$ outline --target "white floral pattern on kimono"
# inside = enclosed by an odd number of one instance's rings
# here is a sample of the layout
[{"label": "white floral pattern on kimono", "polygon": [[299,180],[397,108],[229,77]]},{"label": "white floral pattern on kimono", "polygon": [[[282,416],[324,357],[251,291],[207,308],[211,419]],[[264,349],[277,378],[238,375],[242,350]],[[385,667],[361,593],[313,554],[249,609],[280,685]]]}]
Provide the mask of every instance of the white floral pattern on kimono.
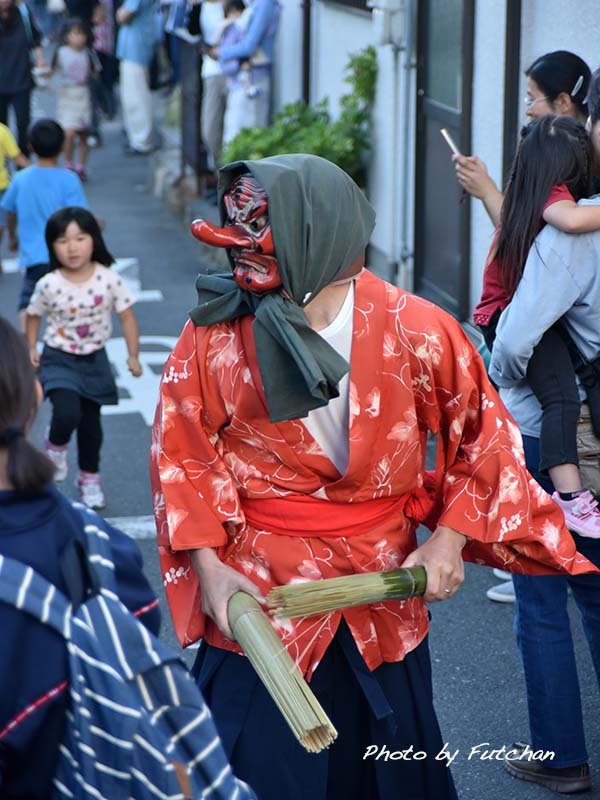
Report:
[{"label": "white floral pattern on kimono", "polygon": [[[224,638],[213,623],[201,614],[200,589],[187,550],[214,546],[222,561],[252,579],[264,594],[278,584],[396,568],[416,546],[417,523],[444,524],[469,536],[464,558],[518,572],[589,571],[592,565],[577,553],[559,509],[526,473],[519,431],[488,380],[483,363],[458,324],[439,308],[365,273],[356,282],[352,352],[349,464],[342,477],[299,419],[273,424],[268,420],[249,317],[198,329],[189,321],[165,367],[153,435],[152,474],[159,549],[167,596],[178,636],[184,646],[203,636],[213,645],[240,652],[237,644]],[[398,498],[397,511],[356,536],[319,536],[319,515],[306,535],[286,535],[248,523],[244,509],[260,500],[268,515],[268,499],[315,497],[325,504],[353,504],[357,512],[371,501]],[[424,600],[418,598],[348,609],[342,612],[368,668],[403,659],[427,635],[428,621]],[[289,652],[310,677],[333,637],[343,615],[339,612],[308,619],[273,621]],[[438,435],[438,460],[435,472],[425,472],[425,450],[428,433]]]}]

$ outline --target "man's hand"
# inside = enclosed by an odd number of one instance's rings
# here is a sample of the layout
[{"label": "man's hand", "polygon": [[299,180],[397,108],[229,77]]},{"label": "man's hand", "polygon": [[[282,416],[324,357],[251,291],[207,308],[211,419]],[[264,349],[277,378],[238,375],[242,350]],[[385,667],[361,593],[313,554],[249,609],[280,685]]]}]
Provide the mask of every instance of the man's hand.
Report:
[{"label": "man's hand", "polygon": [[227,607],[230,597],[238,591],[243,591],[253,596],[259,603],[264,604],[265,600],[257,586],[236,570],[222,563],[212,548],[204,548],[190,552],[193,566],[201,584],[202,606],[202,611],[213,620],[222,634],[227,638],[233,641],[234,637],[229,625],[227,614]]},{"label": "man's hand", "polygon": [[18,237],[16,233],[12,233],[9,231],[8,247],[11,252],[16,252],[19,248],[19,242]]},{"label": "man's hand", "polygon": [[421,566],[425,567],[427,574],[427,585],[424,599],[428,602],[448,599],[456,593],[464,581],[464,564],[461,552],[467,540],[464,535],[445,526],[438,526],[426,542],[410,554],[401,566],[406,567]]},{"label": "man's hand", "polygon": [[218,60],[219,56],[219,50],[218,46],[214,45],[213,45],[206,50],[206,55],[208,55],[211,59],[216,60]]}]

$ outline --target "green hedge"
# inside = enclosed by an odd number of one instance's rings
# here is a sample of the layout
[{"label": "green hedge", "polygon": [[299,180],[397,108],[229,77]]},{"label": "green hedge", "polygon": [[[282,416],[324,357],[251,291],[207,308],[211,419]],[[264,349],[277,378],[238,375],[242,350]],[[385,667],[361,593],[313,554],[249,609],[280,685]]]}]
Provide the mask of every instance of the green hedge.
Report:
[{"label": "green hedge", "polygon": [[371,119],[376,87],[377,69],[376,49],[370,46],[358,53],[351,55],[345,69],[345,80],[353,90],[340,98],[340,114],[336,120],[332,120],[327,97],[313,107],[301,102],[286,105],[283,110],[275,115],[273,122],[269,127],[244,129],[224,148],[223,163],[240,160],[252,160],[284,153],[312,153],[323,157],[337,164],[347,172],[361,185],[365,185],[366,161],[371,146]]}]

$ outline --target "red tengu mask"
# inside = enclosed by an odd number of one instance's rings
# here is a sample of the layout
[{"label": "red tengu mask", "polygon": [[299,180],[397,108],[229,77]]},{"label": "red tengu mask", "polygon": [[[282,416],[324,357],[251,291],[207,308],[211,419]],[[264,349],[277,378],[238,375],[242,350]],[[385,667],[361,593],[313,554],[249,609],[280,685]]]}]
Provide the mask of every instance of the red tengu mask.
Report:
[{"label": "red tengu mask", "polygon": [[242,175],[234,180],[223,197],[226,216],[224,227],[220,228],[204,220],[195,220],[191,227],[192,234],[199,240],[216,247],[224,247],[229,249],[234,263],[234,277],[239,286],[247,291],[262,294],[283,286],[276,258],[268,212],[268,196],[256,179],[249,175]]}]

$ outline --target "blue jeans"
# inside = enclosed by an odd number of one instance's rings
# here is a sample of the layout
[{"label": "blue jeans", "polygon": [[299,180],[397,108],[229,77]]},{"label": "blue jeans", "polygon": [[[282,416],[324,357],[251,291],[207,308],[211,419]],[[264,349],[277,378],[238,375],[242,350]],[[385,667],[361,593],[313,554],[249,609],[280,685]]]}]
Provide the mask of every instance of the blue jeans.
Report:
[{"label": "blue jeans", "polygon": [[[553,750],[556,754],[551,766],[558,768],[580,765],[588,760],[583,727],[580,690],[567,606],[567,589],[570,585],[581,619],[600,686],[600,576],[582,575],[574,577],[513,575],[516,598],[514,628],[525,674],[532,749]],[[551,492],[553,488],[548,476],[539,472],[539,439],[523,436],[523,441],[527,465],[531,474],[546,491]],[[600,567],[600,541],[573,534],[577,549],[596,565]]]}]

